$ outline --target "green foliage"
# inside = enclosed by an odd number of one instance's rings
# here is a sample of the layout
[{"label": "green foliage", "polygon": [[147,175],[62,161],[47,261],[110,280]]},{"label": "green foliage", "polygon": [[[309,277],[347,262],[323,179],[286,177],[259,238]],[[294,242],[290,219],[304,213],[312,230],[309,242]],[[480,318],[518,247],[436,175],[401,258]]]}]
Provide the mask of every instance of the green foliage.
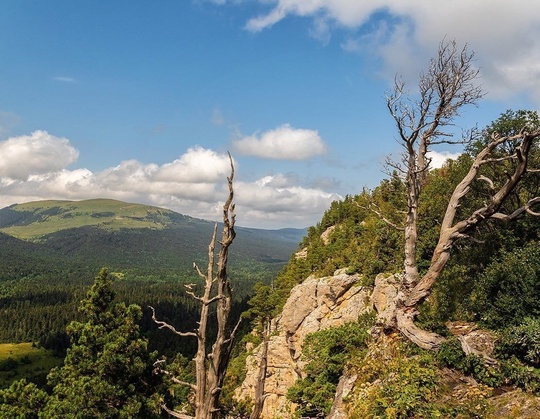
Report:
[{"label": "green foliage", "polygon": [[0,417],[4,419],[37,419],[39,413],[43,408],[46,402],[48,396],[45,392],[32,383],[28,383],[23,379],[14,383],[8,388],[0,391]]},{"label": "green foliage", "polygon": [[501,332],[497,347],[497,353],[502,357],[508,358],[514,356],[526,363],[535,367],[540,367],[540,318],[535,318],[527,317],[521,324],[509,327]]},{"label": "green foliage", "polygon": [[339,379],[348,360],[353,356],[360,356],[365,354],[369,337],[368,330],[374,320],[373,315],[363,315],[359,322],[347,323],[339,327],[322,330],[307,336],[302,346],[302,355],[308,362],[305,368],[306,377],[297,381],[288,391],[287,396],[290,400],[299,405],[297,415],[311,417],[325,415],[329,413]]},{"label": "green foliage", "polygon": [[39,348],[34,347],[31,343],[23,343],[19,344],[0,344],[0,388],[8,387],[15,381],[25,378],[31,382],[41,386],[46,383],[46,376],[50,369],[61,364],[63,359],[55,356],[49,351]]},{"label": "green foliage", "polygon": [[245,339],[238,344],[242,349],[239,354],[232,357],[227,370],[222,392],[220,399],[220,403],[222,410],[226,413],[228,417],[234,417],[239,418],[248,417],[253,407],[251,401],[249,400],[238,401],[233,399],[234,392],[242,383],[246,376],[247,368],[246,364],[247,358],[250,353],[245,349]]},{"label": "green foliage", "polygon": [[431,417],[441,416],[441,409],[436,405],[438,373],[429,354],[407,358],[404,354],[404,349],[399,342],[390,339],[379,341],[375,344],[370,345],[368,356],[355,360],[353,368],[359,377],[351,401],[349,416],[353,418],[379,417],[384,418]]},{"label": "green foliage", "polygon": [[112,276],[103,268],[79,308],[84,322],[72,322],[67,329],[73,345],[68,351],[63,367],[52,369],[48,379],[53,391],[43,412],[44,418],[65,417],[143,417],[147,418],[155,416],[159,410],[156,404],[155,386],[157,378],[152,374],[152,364],[156,355],[148,353],[148,341],[142,337],[137,323],[141,317],[140,307],[133,305],[127,306],[123,303],[113,303]]},{"label": "green foliage", "polygon": [[164,378],[164,389],[166,389],[167,393],[164,397],[167,404],[171,406],[182,406],[178,410],[184,409],[187,414],[194,414],[194,410],[191,401],[192,391],[190,387],[182,384],[174,383],[171,379],[172,376],[176,377],[177,379],[187,383],[191,383],[195,382],[195,366],[193,360],[189,360],[181,354],[177,354],[172,362],[167,365],[167,369],[172,375],[167,374]]},{"label": "green foliage", "polygon": [[540,247],[537,241],[529,242],[525,247],[502,252],[501,259],[490,264],[479,278],[472,296],[476,311],[481,315],[480,319],[489,326],[495,328],[500,328],[521,323],[527,317],[540,317]]},{"label": "green foliage", "polygon": [[[496,354],[499,359],[497,364],[489,366],[483,358],[473,355],[465,355],[457,338],[451,338],[444,342],[436,354],[436,360],[441,367],[446,367],[458,370],[465,374],[470,375],[481,383],[490,387],[499,387],[503,385],[511,385],[536,393],[540,391],[540,376],[534,368],[524,364],[522,360],[526,355],[523,347],[520,343],[520,339],[523,335],[516,330],[520,327],[516,327],[506,331],[501,334],[501,338],[496,349]],[[534,326],[528,323],[527,327],[538,328],[538,322]],[[517,352],[521,355],[522,359],[516,357]],[[533,335],[538,331],[534,330]]]},{"label": "green foliage", "polygon": [[260,283],[256,283],[253,288],[254,295],[248,302],[249,308],[242,316],[251,320],[255,323],[257,329],[259,332],[267,322],[278,314],[278,310],[277,309],[279,305],[278,296],[274,291],[271,286]]},{"label": "green foliage", "polygon": [[506,384],[514,385],[515,386],[538,395],[540,394],[540,374],[538,370],[526,365],[517,358],[512,356],[508,359],[502,360],[500,363],[500,369]]},{"label": "green foliage", "polygon": [[431,352],[422,351],[411,357],[409,349],[394,337],[380,339],[369,346],[368,356],[352,360],[351,370],[359,376],[353,392],[348,398],[349,414],[350,419],[377,418],[426,418],[449,417],[472,418],[486,417],[489,411],[487,398],[492,394],[487,387],[481,386],[468,389],[460,394],[445,394],[446,388],[441,385],[440,371]]}]

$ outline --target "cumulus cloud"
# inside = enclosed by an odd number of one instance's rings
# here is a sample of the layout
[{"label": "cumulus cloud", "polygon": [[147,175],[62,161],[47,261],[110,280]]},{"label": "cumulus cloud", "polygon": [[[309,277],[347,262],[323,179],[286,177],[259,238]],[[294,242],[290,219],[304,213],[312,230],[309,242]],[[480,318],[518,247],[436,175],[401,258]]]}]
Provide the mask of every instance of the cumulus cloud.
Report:
[{"label": "cumulus cloud", "polygon": [[[533,0],[518,0],[511,2],[504,0],[491,0],[488,7],[484,1],[455,0],[451,2],[438,2],[430,0],[368,0],[364,1],[350,0],[258,0],[264,7],[273,6],[265,13],[251,18],[246,24],[246,29],[255,32],[269,28],[289,16],[297,16],[311,19],[315,28],[341,28],[346,30],[346,38],[342,43],[344,50],[353,51],[369,49],[382,59],[385,74],[392,76],[396,73],[417,75],[443,38],[459,40],[460,44],[469,43],[472,49],[477,51],[478,65],[482,71],[484,85],[492,97],[503,98],[518,93],[529,94],[532,99],[540,97],[540,2]],[[310,30],[317,37],[320,32]]]},{"label": "cumulus cloud", "polygon": [[[229,155],[200,147],[190,148],[175,160],[160,165],[132,160],[121,161],[118,165],[95,172],[85,168],[68,169],[67,166],[77,159],[78,153],[67,139],[55,137],[43,131],[37,131],[28,136],[14,137],[0,143],[0,207],[23,202],[46,199],[62,199],[75,200],[95,198],[110,198],[165,207],[198,218],[219,220],[223,203],[219,201],[227,195],[226,177],[230,172]],[[250,181],[236,180],[235,187],[239,225],[263,228],[275,228],[287,226],[303,227],[316,223],[331,201],[342,198],[318,188],[302,186],[302,181],[296,174],[278,174]],[[235,163],[238,174],[239,163]]]},{"label": "cumulus cloud", "polygon": [[330,205],[332,201],[343,199],[339,194],[329,193],[317,188],[312,188],[296,185],[291,182],[291,177],[281,174],[259,178],[253,182],[237,182],[236,200],[238,211],[243,219],[248,220],[248,225],[250,219],[257,220],[263,225],[278,227],[284,225],[283,220],[287,220],[289,225],[304,226],[312,225],[319,221],[322,214]]},{"label": "cumulus cloud", "polygon": [[45,173],[62,169],[77,160],[79,154],[77,150],[70,145],[69,141],[65,138],[56,137],[44,131],[36,131],[27,136],[12,137],[0,143],[0,176],[21,180],[26,180],[30,174],[34,174]]},{"label": "cumulus cloud", "polygon": [[259,136],[256,134],[242,138],[234,142],[235,149],[244,154],[269,159],[302,160],[310,158],[314,156],[323,154],[327,151],[325,144],[319,135],[317,131],[306,129],[296,129],[286,124],[275,129],[264,132]]},{"label": "cumulus cloud", "polygon": [[427,157],[431,160],[430,168],[438,168],[442,167],[445,162],[449,159],[456,160],[462,153],[452,153],[448,151],[443,151],[439,152],[435,151],[431,151],[427,153]]}]

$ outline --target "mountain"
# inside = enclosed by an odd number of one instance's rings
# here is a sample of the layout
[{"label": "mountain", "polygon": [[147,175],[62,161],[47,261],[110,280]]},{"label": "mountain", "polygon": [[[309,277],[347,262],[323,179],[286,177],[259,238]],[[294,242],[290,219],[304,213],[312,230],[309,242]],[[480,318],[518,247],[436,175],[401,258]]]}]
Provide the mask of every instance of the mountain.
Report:
[{"label": "mountain", "polygon": [[[184,215],[162,208],[107,199],[94,199],[82,201],[39,201],[12,205],[0,210],[0,232],[35,245],[27,250],[34,256],[46,247],[48,256],[67,256],[72,261],[78,261],[97,266],[109,266],[117,270],[185,269],[206,256],[206,248],[211,236],[214,223]],[[307,230],[300,229],[268,230],[237,227],[237,239],[231,249],[233,264],[246,266],[250,264],[281,265],[287,261]]]},{"label": "mountain", "polygon": [[[62,351],[66,348],[65,326],[77,316],[77,305],[101,267],[106,267],[123,279],[115,284],[119,300],[141,305],[145,310],[143,326],[147,332],[160,334],[151,321],[147,306],[152,305],[166,318],[174,319],[187,329],[195,326],[196,302],[184,293],[183,283],[199,282],[192,263],[205,269],[208,247],[214,226],[213,222],[194,218],[161,208],[106,199],[96,199],[84,201],[41,201],[12,205],[0,210],[0,338],[0,342],[38,341],[47,347]],[[251,294],[254,283],[271,281],[295,252],[306,230],[298,229],[268,230],[236,227],[237,236],[230,250],[228,271],[234,288],[235,311],[245,310],[245,297]],[[190,355],[192,341],[187,343],[164,334],[152,340],[154,347],[164,351],[181,349]]]}]

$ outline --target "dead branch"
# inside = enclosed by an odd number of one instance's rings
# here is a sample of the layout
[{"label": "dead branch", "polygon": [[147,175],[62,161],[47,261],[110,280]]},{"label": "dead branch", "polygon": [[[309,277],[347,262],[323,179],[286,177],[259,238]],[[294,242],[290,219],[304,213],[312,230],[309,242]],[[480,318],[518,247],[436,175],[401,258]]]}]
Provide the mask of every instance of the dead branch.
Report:
[{"label": "dead branch", "polygon": [[[223,208],[223,225],[221,239],[217,242],[217,235],[218,223],[215,223],[208,249],[207,269],[205,273],[194,262],[193,266],[197,274],[204,282],[204,287],[201,296],[197,296],[193,290],[194,284],[186,284],[186,293],[201,303],[198,326],[195,332],[185,333],[178,332],[172,325],[156,319],[155,312],[153,308],[153,320],[162,328],[166,328],[181,336],[193,336],[197,338],[197,351],[194,358],[196,380],[195,384],[186,383],[160,367],[160,371],[170,376],[172,381],[179,384],[188,385],[194,393],[195,418],[215,418],[220,411],[218,402],[229,361],[235,336],[238,330],[241,319],[239,319],[234,328],[230,331],[230,319],[232,303],[232,290],[227,273],[227,268],[229,249],[236,235],[234,227],[236,218],[235,212],[233,180],[234,176],[234,166],[232,158],[229,153],[231,172],[227,178],[229,193]],[[210,306],[216,304],[217,333],[213,344],[209,346],[207,333],[210,316]],[[172,416],[186,419],[191,417],[181,412],[176,412],[163,405],[164,410]],[[220,248],[216,258],[216,241]]]},{"label": "dead branch", "polygon": [[157,324],[159,329],[161,329],[165,328],[170,330],[175,334],[179,336],[186,337],[188,336],[197,337],[197,333],[193,332],[182,332],[178,331],[175,327],[166,322],[158,320],[156,317],[155,308],[151,306],[147,306],[152,310],[152,320]]},{"label": "dead branch", "polygon": [[354,201],[355,205],[360,208],[363,209],[368,210],[372,212],[378,216],[381,220],[391,227],[399,231],[405,231],[404,227],[399,226],[388,219],[384,216],[380,210],[380,208],[374,203],[370,202],[368,206],[364,206],[359,204],[358,202]]}]

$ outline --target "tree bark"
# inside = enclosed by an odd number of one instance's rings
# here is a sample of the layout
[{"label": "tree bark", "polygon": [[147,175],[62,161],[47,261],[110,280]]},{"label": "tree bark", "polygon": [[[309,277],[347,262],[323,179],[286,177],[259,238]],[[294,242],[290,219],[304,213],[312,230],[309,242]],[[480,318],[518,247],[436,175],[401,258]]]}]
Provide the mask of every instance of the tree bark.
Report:
[{"label": "tree bark", "polygon": [[[223,226],[219,243],[220,247],[216,262],[215,249],[216,245],[218,224],[216,222],[208,250],[208,259],[206,273],[202,272],[196,264],[193,265],[199,276],[204,282],[204,290],[202,296],[197,296],[192,289],[193,284],[187,285],[187,293],[201,304],[198,326],[194,332],[178,332],[173,326],[162,321],[157,320],[154,311],[153,318],[160,328],[167,328],[181,336],[195,336],[197,340],[197,351],[195,356],[196,384],[175,381],[190,387],[194,390],[195,419],[210,419],[217,418],[219,414],[219,400],[234,341],[240,323],[241,317],[233,328],[230,321],[232,302],[232,289],[228,278],[227,271],[229,248],[235,237],[234,189],[233,187],[234,169],[232,158],[229,153],[232,174],[227,178],[229,190],[229,194],[223,208]],[[216,304],[217,336],[208,350],[208,324],[210,313],[210,306]],[[177,412],[164,406],[163,409],[172,416],[186,418],[190,417],[181,412]]]},{"label": "tree bark", "polygon": [[249,419],[258,419],[260,418],[266,397],[265,392],[265,385],[267,369],[268,348],[270,333],[270,328],[271,320],[267,320],[263,332],[263,338],[261,356],[259,367],[258,376],[254,391],[254,406]]},{"label": "tree bark", "polygon": [[[502,204],[516,187],[527,171],[528,157],[533,142],[540,134],[538,130],[527,132],[526,127],[518,134],[511,136],[493,135],[485,147],[475,158],[468,172],[451,195],[441,226],[440,235],[429,267],[423,275],[419,275],[417,259],[418,229],[418,207],[430,166],[429,151],[434,144],[456,144],[442,128],[453,124],[454,119],[465,105],[476,104],[483,94],[481,88],[474,84],[479,72],[472,65],[474,55],[468,53],[466,45],[460,52],[456,48],[456,42],[440,43],[437,57],[433,59],[427,73],[421,76],[419,84],[419,100],[403,99],[404,85],[397,77],[392,93],[387,97],[387,107],[396,123],[400,139],[405,151],[401,164],[388,163],[403,175],[407,191],[407,208],[404,224],[404,274],[397,293],[394,318],[390,322],[405,336],[422,348],[436,349],[444,339],[435,334],[419,329],[414,323],[418,307],[430,294],[434,285],[448,262],[452,250],[458,240],[465,238],[482,223],[489,218],[511,220],[526,212],[537,215],[531,207],[540,203],[540,197],[533,198],[509,215],[499,213]],[[488,203],[457,222],[456,215],[461,201],[468,193],[473,182],[478,179],[488,182],[493,192]],[[512,172],[508,173],[507,181],[497,188],[491,180],[478,174],[482,164],[506,161],[513,162]],[[495,151],[511,150],[513,154],[494,156]]]}]

